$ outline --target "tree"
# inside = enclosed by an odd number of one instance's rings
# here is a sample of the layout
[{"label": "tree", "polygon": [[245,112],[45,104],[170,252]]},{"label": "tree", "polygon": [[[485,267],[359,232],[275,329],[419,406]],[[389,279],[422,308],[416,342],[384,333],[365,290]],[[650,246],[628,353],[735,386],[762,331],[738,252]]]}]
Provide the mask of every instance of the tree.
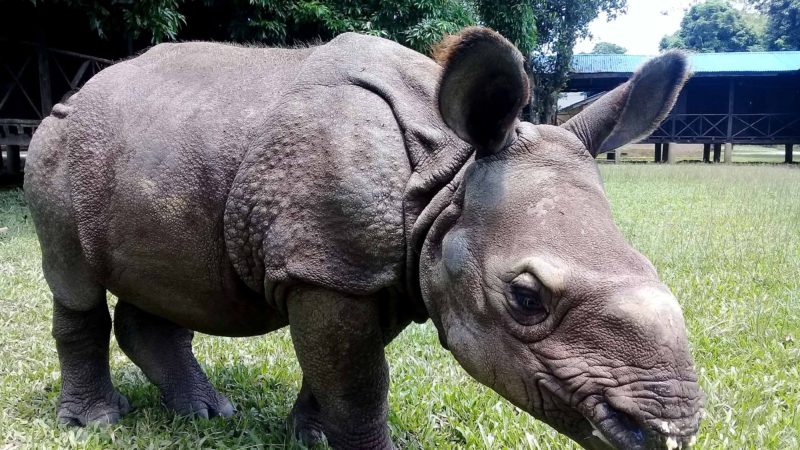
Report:
[{"label": "tree", "polygon": [[699,52],[717,52],[754,51],[762,49],[761,42],[754,20],[748,18],[745,12],[735,8],[727,0],[709,0],[702,3],[696,4],[689,9],[681,21],[680,29],[673,35],[665,36],[660,43],[660,50],[678,48],[692,50]]},{"label": "tree", "polygon": [[568,73],[571,67],[573,50],[578,39],[589,36],[588,24],[604,11],[610,19],[615,18],[617,14],[624,11],[627,5],[626,0],[533,0],[536,12],[536,28],[538,32],[538,44],[531,58],[531,71],[534,88],[534,97],[531,109],[531,118],[533,122],[551,124],[555,122],[558,96],[568,80]]},{"label": "tree", "polygon": [[108,0],[28,0],[35,6],[40,8],[46,7],[50,4],[59,5],[65,5],[72,9],[83,12],[86,17],[89,27],[102,37],[106,37],[109,33],[118,32],[124,33],[135,39],[143,35],[148,36],[152,43],[175,39],[179,30],[185,19],[179,10],[181,0],[150,0],[130,1]]},{"label": "tree", "polygon": [[767,19],[764,36],[765,46],[770,50],[800,50],[800,0],[763,0],[756,4],[765,15]]},{"label": "tree", "polygon": [[53,5],[65,5],[84,14],[91,29],[104,39],[113,35],[124,36],[129,39],[145,39],[146,44],[178,39],[211,39],[241,42],[258,42],[271,45],[289,45],[330,39],[341,32],[354,31],[386,37],[425,53],[445,35],[477,22],[474,1],[458,0],[365,0],[356,2],[351,0],[213,0],[196,1],[173,0],[28,0],[40,9]]},{"label": "tree", "polygon": [[617,44],[606,42],[598,42],[594,47],[591,53],[596,54],[625,54],[627,51],[627,49]]},{"label": "tree", "polygon": [[218,0],[212,3],[228,5],[230,20],[229,32],[235,41],[256,41],[272,44],[289,44],[319,40],[327,40],[342,32],[353,31],[386,37],[424,53],[429,53],[432,46],[448,33],[453,33],[477,21],[472,3],[459,0],[394,0],[390,1],[370,0],[355,2],[351,0],[241,0],[232,2]]},{"label": "tree", "polygon": [[578,39],[588,36],[588,24],[602,12],[607,13],[611,19],[626,8],[627,0],[533,0],[509,2],[502,0],[478,0],[478,15],[481,23],[493,28],[505,36],[516,45],[526,58],[526,69],[531,77],[533,93],[530,105],[523,114],[526,120],[539,123],[554,123],[558,94],[566,83],[574,46]]},{"label": "tree", "polygon": [[[612,18],[626,7],[626,0],[381,0],[223,0],[26,0],[35,5],[50,3],[67,4],[83,12],[94,30],[101,36],[108,36],[111,30],[128,39],[129,53],[136,48],[165,40],[210,39],[285,45],[327,40],[344,31],[354,31],[386,37],[426,54],[446,34],[476,23],[494,28],[516,45],[526,58],[526,69],[531,77],[533,89],[532,102],[526,113],[526,119],[536,122],[552,123],[558,94],[566,82],[576,39],[588,36],[588,24],[604,11]],[[140,38],[136,46],[130,44],[130,35]]]}]

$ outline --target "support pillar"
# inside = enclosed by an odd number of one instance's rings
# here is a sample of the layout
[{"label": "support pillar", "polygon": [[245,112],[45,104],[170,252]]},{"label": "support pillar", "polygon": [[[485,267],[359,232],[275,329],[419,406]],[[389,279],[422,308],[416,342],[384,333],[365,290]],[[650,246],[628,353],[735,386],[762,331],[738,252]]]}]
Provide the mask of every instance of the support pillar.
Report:
[{"label": "support pillar", "polygon": [[785,163],[790,165],[793,161],[793,144],[785,144]]},{"label": "support pillar", "polygon": [[720,162],[721,150],[721,145],[723,145],[719,143],[715,143],[713,147],[713,161],[714,163],[718,163]]},{"label": "support pillar", "polygon": [[37,48],[37,53],[39,77],[41,116],[43,118],[48,116],[52,108],[52,97],[50,76],[49,59],[45,41],[45,35],[43,30],[39,30],[39,40]]},{"label": "support pillar", "polygon": [[655,151],[654,160],[656,163],[660,163],[662,159],[662,144],[660,143],[656,143],[655,146]]},{"label": "support pillar", "polygon": [[727,164],[731,164],[732,162],[732,156],[734,144],[732,143],[726,143],[725,145],[724,158],[724,163]]},{"label": "support pillar", "polygon": [[709,163],[710,161],[710,155],[711,145],[712,144],[707,143],[703,144],[703,157],[702,161],[705,163]]},{"label": "support pillar", "polygon": [[662,156],[662,161],[672,164],[675,162],[675,152],[670,152],[670,143],[665,143],[664,148]]},{"label": "support pillar", "polygon": [[16,174],[21,173],[21,167],[20,146],[16,145],[10,145],[6,147],[7,153],[7,160],[8,170],[10,174]]}]

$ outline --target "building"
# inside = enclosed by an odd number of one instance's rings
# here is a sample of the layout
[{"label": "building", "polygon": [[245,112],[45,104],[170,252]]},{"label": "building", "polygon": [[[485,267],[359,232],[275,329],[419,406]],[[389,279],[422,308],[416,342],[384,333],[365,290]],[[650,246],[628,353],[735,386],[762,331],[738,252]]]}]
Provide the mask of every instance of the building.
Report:
[{"label": "building", "polygon": [[[713,161],[719,161],[721,149],[725,144],[726,161],[730,161],[735,144],[785,145],[785,162],[792,162],[793,144],[800,144],[800,52],[751,52],[747,53],[697,53],[689,55],[693,75],[682,91],[671,113],[655,132],[642,142],[655,144],[655,161],[666,161],[670,143],[704,144],[704,161],[712,161],[711,148],[714,152]],[[570,79],[566,91],[586,92],[590,95],[607,91],[626,81],[649,56],[580,54],[574,56]]]}]

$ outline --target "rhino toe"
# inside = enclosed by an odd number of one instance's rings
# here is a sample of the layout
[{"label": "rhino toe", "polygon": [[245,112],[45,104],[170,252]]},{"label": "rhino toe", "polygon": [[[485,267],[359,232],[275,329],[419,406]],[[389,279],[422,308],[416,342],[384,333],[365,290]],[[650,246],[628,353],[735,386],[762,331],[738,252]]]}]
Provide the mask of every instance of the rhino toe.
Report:
[{"label": "rhino toe", "polygon": [[126,414],[130,412],[131,408],[127,398],[115,391],[113,391],[104,398],[93,401],[84,401],[76,399],[66,398],[62,395],[61,404],[57,415],[57,419],[59,423],[69,426],[108,425],[117,423]]},{"label": "rhino toe", "polygon": [[166,406],[173,410],[180,415],[191,415],[200,417],[206,419],[217,417],[229,418],[233,416],[236,411],[231,402],[223,395],[213,391],[213,393],[205,395],[198,395],[191,399],[185,399],[182,401],[175,401],[165,402]]}]

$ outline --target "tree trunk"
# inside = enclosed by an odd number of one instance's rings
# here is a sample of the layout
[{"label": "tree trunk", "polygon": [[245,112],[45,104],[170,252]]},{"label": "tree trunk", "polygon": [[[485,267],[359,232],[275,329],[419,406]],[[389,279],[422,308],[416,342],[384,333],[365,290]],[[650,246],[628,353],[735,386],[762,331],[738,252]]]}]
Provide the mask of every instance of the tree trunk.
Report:
[{"label": "tree trunk", "polygon": [[535,79],[533,75],[533,70],[530,55],[526,55],[524,64],[525,70],[528,77],[529,85],[529,96],[527,104],[522,108],[521,120],[529,122],[536,123],[534,120],[535,112],[534,104],[535,100]]}]

